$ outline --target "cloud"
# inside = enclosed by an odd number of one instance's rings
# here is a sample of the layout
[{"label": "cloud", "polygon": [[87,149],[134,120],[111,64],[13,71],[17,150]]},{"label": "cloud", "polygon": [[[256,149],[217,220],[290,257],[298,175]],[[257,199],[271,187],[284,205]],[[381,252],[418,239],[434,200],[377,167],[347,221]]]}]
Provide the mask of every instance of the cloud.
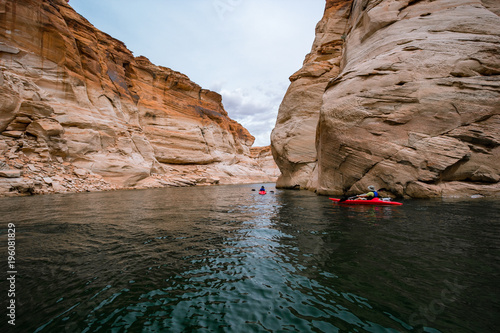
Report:
[{"label": "cloud", "polygon": [[277,115],[276,96],[271,96],[246,91],[240,88],[232,90],[223,89],[218,92],[223,96],[224,107],[233,119],[244,125],[256,139],[254,145],[258,146],[270,145],[270,132],[274,126]]},{"label": "cloud", "polygon": [[230,91],[224,90],[220,92],[223,97],[223,104],[230,117],[244,126],[256,139],[254,145],[257,146],[265,146],[270,144],[270,134],[275,124],[278,111],[279,102],[273,101],[273,99],[260,98],[255,98],[242,94],[240,90]]},{"label": "cloud", "polygon": [[256,137],[256,145],[266,145],[270,143],[270,133],[275,124],[278,108],[289,84],[288,77],[299,69],[314,40],[315,25],[321,19],[326,0],[197,0],[183,1],[165,0],[161,1],[153,0],[136,1],[128,0],[71,0],[69,4],[99,29],[124,42],[135,55],[144,55],[154,63],[184,73],[200,86],[222,93],[224,106],[230,117],[241,123]]},{"label": "cloud", "polygon": [[269,110],[269,105],[262,100],[255,99],[251,96],[243,91],[243,90],[239,88],[231,91],[224,89],[219,92],[223,97],[223,103],[226,109],[231,111],[231,114],[236,117],[242,117],[251,116],[257,114],[263,113]]}]

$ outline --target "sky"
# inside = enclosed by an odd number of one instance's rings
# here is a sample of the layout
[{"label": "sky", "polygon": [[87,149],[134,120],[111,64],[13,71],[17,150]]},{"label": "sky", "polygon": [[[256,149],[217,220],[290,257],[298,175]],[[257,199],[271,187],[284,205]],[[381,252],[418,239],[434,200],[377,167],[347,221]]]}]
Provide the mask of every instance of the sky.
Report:
[{"label": "sky", "polygon": [[70,0],[69,4],[98,29],[125,43],[135,56],[143,55],[156,65],[170,68],[184,74],[203,88],[218,92],[223,96],[222,102],[230,117],[243,125],[256,138],[254,146],[270,145],[270,134],[275,124],[279,106],[290,83],[288,78],[302,67],[303,60],[310,51],[315,37],[315,27],[323,15],[326,0],[129,0]]}]

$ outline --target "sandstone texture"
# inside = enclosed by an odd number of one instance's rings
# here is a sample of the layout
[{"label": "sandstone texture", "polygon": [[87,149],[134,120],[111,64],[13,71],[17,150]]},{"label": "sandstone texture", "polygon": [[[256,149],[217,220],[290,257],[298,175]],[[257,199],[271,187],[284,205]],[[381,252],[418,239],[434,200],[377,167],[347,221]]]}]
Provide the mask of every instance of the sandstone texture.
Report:
[{"label": "sandstone texture", "polygon": [[266,146],[262,147],[251,147],[251,156],[254,161],[258,164],[259,168],[269,175],[275,180],[280,176],[280,171],[275,162],[272,153],[270,146]]},{"label": "sandstone texture", "polygon": [[496,1],[464,0],[399,0],[328,0],[323,20],[318,23],[312,51],[305,59],[303,68],[289,78],[292,82],[280,108],[277,123],[272,135],[273,153],[282,173],[277,185],[283,187],[300,187],[326,194],[338,195],[365,192],[368,184],[384,189],[396,196],[419,198],[442,197],[500,196],[500,186],[500,3]]},{"label": "sandstone texture", "polygon": [[274,182],[276,170],[264,172],[250,150],[255,138],[244,128],[230,118],[224,108],[219,94],[202,88],[183,74],[170,69],[152,64],[145,56],[135,57],[123,43],[98,30],[76,12],[63,0],[9,0],[0,2],[0,164],[0,193],[30,192],[36,193],[123,188],[262,182]]},{"label": "sandstone texture", "polygon": [[290,77],[291,83],[280,106],[277,121],[271,136],[273,154],[282,174],[278,179],[277,186],[285,188],[289,187],[312,188],[311,177],[317,161],[316,140],[316,133],[322,102],[322,97],[328,82],[339,74],[342,57],[343,43],[342,36],[345,31],[350,11],[351,1],[340,1],[333,3],[328,3],[323,18],[316,27],[316,36],[311,51],[304,60],[304,66]]}]

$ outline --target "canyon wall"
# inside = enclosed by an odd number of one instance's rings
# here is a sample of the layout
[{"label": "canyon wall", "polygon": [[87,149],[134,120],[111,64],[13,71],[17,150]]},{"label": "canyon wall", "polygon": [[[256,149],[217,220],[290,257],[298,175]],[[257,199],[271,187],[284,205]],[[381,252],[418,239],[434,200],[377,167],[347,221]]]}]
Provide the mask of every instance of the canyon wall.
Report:
[{"label": "canyon wall", "polygon": [[500,196],[500,16],[500,2],[487,0],[416,0],[328,0],[324,17],[317,25],[316,36],[311,53],[306,56],[303,68],[291,77],[291,85],[280,107],[277,123],[272,135],[273,153],[282,173],[277,186],[306,188],[322,194],[338,195],[365,192],[368,185],[382,188],[396,196],[422,198],[485,195]]},{"label": "canyon wall", "polygon": [[76,183],[85,189],[98,189],[132,187],[151,187],[168,185],[266,182],[273,181],[276,177],[263,171],[249,149],[255,140],[245,128],[228,117],[219,94],[202,88],[183,74],[151,63],[145,56],[135,57],[123,43],[100,31],[72,9],[65,0],[9,0],[0,2],[0,185],[4,192],[21,191],[73,191]]}]

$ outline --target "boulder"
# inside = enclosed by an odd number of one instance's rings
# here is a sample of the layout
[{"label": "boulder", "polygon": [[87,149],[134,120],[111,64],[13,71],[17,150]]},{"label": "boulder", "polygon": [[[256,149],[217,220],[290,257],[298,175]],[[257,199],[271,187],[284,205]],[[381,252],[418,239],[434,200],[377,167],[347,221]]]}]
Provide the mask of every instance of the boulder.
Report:
[{"label": "boulder", "polygon": [[[4,85],[0,85],[0,132],[3,132],[15,117],[17,109],[19,106],[20,98],[18,93],[10,88]],[[2,73],[0,73],[0,77],[3,79]]]},{"label": "boulder", "polygon": [[0,169],[0,177],[9,178],[17,178],[21,177],[22,173],[21,170],[5,169]]},{"label": "boulder", "polygon": [[33,135],[38,138],[42,139],[49,140],[50,137],[59,136],[64,132],[64,129],[58,121],[54,119],[48,118],[43,118],[32,122],[26,129],[26,132]]}]

